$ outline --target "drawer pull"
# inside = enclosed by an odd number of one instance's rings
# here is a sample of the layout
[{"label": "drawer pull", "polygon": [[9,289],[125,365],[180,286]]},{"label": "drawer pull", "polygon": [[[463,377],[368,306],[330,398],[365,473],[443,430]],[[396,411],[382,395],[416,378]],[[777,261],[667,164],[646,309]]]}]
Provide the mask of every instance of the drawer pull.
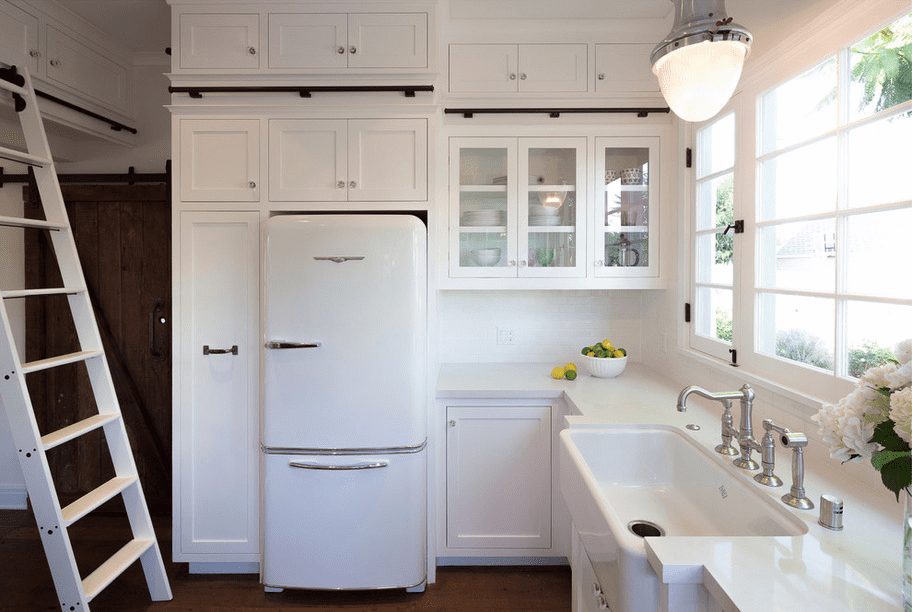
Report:
[{"label": "drawer pull", "polygon": [[314,348],[318,348],[322,346],[322,342],[297,342],[275,341],[270,341],[265,344],[265,348],[270,349],[295,349]]},{"label": "drawer pull", "polygon": [[203,355],[220,355],[227,354],[238,355],[239,351],[238,345],[234,345],[230,348],[224,349],[213,349],[208,346],[210,345],[203,345]]},{"label": "drawer pull", "polygon": [[363,462],[351,464],[331,465],[321,464],[312,462],[290,461],[289,466],[295,468],[316,470],[341,471],[376,469],[388,467],[389,462],[384,460],[373,462]]}]

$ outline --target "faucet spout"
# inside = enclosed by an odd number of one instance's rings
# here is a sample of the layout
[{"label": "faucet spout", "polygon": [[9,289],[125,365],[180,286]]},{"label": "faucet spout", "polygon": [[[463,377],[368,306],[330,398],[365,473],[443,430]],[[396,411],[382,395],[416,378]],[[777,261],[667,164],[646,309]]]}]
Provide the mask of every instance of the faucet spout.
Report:
[{"label": "faucet spout", "polygon": [[[755,395],[751,387],[746,384],[736,391],[712,392],[700,387],[692,385],[684,388],[680,393],[677,400],[676,407],[679,412],[685,412],[687,408],[687,399],[692,395],[696,395],[712,400],[721,402],[725,408],[722,425],[723,444],[716,450],[722,454],[730,454],[730,443],[733,437],[737,437],[740,455],[733,463],[738,467],[744,469],[759,469],[760,465],[751,459],[751,453],[755,450],[760,450],[760,445],[752,436],[752,405]],[[739,400],[741,410],[739,428],[734,430],[730,409],[732,400]]]}]

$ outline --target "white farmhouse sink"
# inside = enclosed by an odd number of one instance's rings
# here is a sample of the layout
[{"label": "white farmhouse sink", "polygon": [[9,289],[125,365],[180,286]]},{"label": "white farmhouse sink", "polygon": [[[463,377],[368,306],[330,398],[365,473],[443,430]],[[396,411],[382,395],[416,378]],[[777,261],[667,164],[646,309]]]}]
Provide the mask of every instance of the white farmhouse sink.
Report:
[{"label": "white farmhouse sink", "polygon": [[806,525],[785,507],[760,491],[758,486],[730,466],[730,460],[705,449],[680,429],[661,426],[608,426],[595,428],[568,429],[561,432],[560,480],[562,493],[611,609],[629,612],[658,610],[659,580],[646,559],[644,538],[632,533],[628,525],[640,521],[656,524],[668,538],[692,537],[797,536],[807,533]]}]

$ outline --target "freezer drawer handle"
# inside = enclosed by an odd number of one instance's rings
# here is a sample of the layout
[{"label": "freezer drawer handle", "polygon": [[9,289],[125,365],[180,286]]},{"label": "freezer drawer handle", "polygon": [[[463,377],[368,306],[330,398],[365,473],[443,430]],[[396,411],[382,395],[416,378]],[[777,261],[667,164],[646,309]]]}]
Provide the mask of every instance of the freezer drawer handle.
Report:
[{"label": "freezer drawer handle", "polygon": [[364,462],[345,465],[328,465],[310,462],[290,461],[289,466],[294,468],[318,470],[343,471],[350,470],[358,470],[375,469],[388,467],[389,462],[384,460],[373,462]]},{"label": "freezer drawer handle", "polygon": [[349,261],[360,261],[365,259],[365,256],[315,256],[313,260],[320,261],[330,261],[336,263],[343,263]]},{"label": "freezer drawer handle", "polygon": [[203,355],[220,355],[227,354],[238,355],[239,351],[238,345],[234,345],[230,348],[226,349],[213,349],[208,346],[210,345],[203,345]]},{"label": "freezer drawer handle", "polygon": [[297,342],[275,341],[270,341],[265,344],[266,349],[293,349],[314,348],[318,348],[322,346],[322,342]]}]

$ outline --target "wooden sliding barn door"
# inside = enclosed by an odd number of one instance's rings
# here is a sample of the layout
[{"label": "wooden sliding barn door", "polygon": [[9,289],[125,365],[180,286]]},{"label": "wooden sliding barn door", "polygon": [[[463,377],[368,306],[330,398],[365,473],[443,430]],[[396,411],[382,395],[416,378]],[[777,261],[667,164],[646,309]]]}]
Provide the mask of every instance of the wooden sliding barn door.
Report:
[{"label": "wooden sliding barn door", "polygon": [[[63,185],[63,195],[99,325],[140,476],[151,509],[159,514],[170,511],[171,473],[171,226],[170,195],[167,185]],[[66,367],[30,375],[28,380],[41,432],[48,433],[95,413],[89,380],[83,368]],[[104,439],[100,431],[49,451],[48,457],[62,503],[77,498],[114,475],[104,447]],[[29,361],[73,351],[75,333],[64,296],[43,299],[31,298],[26,301],[26,356]],[[27,232],[25,246],[27,287],[60,286],[59,272],[45,232]],[[26,217],[38,214],[37,196],[28,187],[24,188]]]}]

